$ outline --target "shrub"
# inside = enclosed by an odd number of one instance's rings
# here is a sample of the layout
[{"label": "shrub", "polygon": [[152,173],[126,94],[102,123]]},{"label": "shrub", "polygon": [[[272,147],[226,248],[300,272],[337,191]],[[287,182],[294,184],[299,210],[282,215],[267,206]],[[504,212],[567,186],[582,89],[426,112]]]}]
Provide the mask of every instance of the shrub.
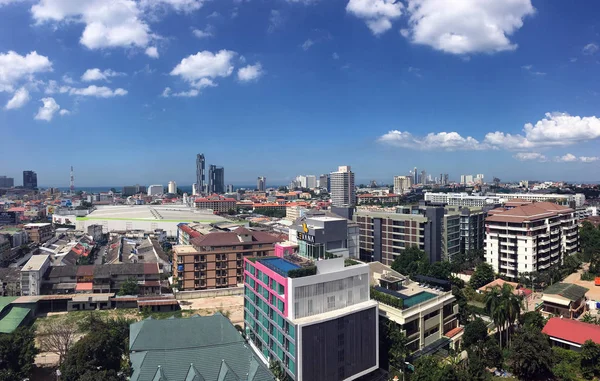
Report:
[{"label": "shrub", "polygon": [[288,274],[287,274],[289,278],[298,278],[308,276],[316,275],[317,271],[317,270],[316,266],[311,266],[307,267],[304,267],[299,269],[295,269],[288,271]]},{"label": "shrub", "polygon": [[371,298],[377,301],[395,308],[402,309],[403,307],[403,299],[395,297],[379,291],[372,287],[370,289],[370,294]]}]

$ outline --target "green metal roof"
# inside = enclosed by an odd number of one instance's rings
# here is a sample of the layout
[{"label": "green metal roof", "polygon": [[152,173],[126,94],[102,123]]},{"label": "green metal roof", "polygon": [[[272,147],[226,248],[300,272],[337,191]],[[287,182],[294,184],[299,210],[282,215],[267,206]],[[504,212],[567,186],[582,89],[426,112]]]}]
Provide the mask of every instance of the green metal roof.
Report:
[{"label": "green metal roof", "polygon": [[18,298],[19,297],[7,296],[3,296],[5,297],[0,297],[0,316],[5,308],[9,306],[12,302]]},{"label": "green metal roof", "polygon": [[23,323],[27,316],[31,313],[31,309],[22,307],[15,307],[13,306],[8,313],[4,315],[0,321],[0,333],[11,333]]},{"label": "green metal roof", "polygon": [[196,316],[189,318],[158,320],[148,319],[132,324],[130,328],[130,356],[133,372],[131,381],[173,381],[177,380],[196,381],[212,380],[219,381],[274,381],[274,377],[267,368],[257,357],[228,319],[220,314],[204,317]]},{"label": "green metal roof", "polygon": [[544,294],[549,294],[558,295],[573,301],[583,298],[589,289],[575,284],[565,283],[555,283],[544,290]]}]

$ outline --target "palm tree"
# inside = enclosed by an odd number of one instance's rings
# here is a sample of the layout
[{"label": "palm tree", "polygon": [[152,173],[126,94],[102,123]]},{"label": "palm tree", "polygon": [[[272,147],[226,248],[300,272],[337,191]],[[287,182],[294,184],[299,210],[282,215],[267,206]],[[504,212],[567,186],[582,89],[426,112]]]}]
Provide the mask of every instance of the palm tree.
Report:
[{"label": "palm tree", "polygon": [[504,314],[501,301],[501,295],[499,287],[495,286],[494,288],[488,289],[485,298],[485,308],[497,328],[500,342],[500,346],[502,347],[501,327],[504,323]]},{"label": "palm tree", "polygon": [[508,284],[504,284],[501,291],[501,303],[503,306],[506,316],[506,321],[508,325],[506,333],[506,340],[507,346],[509,343],[509,335],[510,327],[514,326],[515,321],[517,320],[520,314],[522,307],[522,296],[514,294],[514,290],[512,286]]}]

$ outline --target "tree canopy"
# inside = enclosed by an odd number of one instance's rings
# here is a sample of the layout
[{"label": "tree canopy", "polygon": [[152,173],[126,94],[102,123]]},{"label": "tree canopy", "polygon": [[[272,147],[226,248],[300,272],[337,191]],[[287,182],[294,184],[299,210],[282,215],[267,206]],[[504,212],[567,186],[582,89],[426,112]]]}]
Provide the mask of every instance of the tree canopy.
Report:
[{"label": "tree canopy", "polygon": [[522,329],[514,336],[508,358],[512,370],[520,379],[529,380],[546,380],[550,378],[553,361],[553,354],[547,338],[538,330],[530,329]]},{"label": "tree canopy", "polygon": [[119,297],[120,296],[127,295],[138,295],[139,293],[139,287],[136,279],[131,278],[127,280],[121,285],[121,286],[118,292]]},{"label": "tree canopy", "polygon": [[466,349],[474,345],[484,342],[488,336],[488,332],[486,323],[480,318],[476,318],[476,319],[472,321],[467,323],[464,329],[463,340],[463,348]]},{"label": "tree canopy", "polygon": [[472,288],[476,290],[481,287],[493,281],[495,277],[494,271],[491,265],[485,262],[481,262],[476,268],[470,280],[470,284]]},{"label": "tree canopy", "polygon": [[33,368],[34,361],[38,351],[35,345],[35,333],[33,329],[24,327],[20,327],[10,334],[0,334],[0,380],[7,381],[19,381],[29,376]]}]

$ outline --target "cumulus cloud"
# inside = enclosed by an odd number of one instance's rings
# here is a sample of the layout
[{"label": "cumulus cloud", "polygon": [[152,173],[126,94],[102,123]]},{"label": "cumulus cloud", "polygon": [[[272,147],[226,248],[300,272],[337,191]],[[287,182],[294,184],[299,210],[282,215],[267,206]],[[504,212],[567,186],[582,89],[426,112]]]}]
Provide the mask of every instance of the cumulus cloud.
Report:
[{"label": "cumulus cloud", "polygon": [[396,130],[392,130],[378,138],[378,142],[398,147],[420,150],[444,150],[448,151],[469,150],[481,150],[489,148],[486,144],[482,144],[472,137],[463,137],[456,132],[450,132],[430,133],[423,137],[415,136],[408,132],[404,132]]},{"label": "cumulus cloud", "polygon": [[13,92],[15,86],[20,81],[24,79],[29,78],[38,73],[47,72],[52,71],[52,64],[48,57],[38,54],[35,50],[23,56],[13,51],[9,51],[5,53],[0,53],[0,92],[6,91],[9,92]]},{"label": "cumulus cloud", "polygon": [[52,97],[48,97],[40,99],[44,105],[39,108],[37,113],[34,118],[37,120],[51,121],[55,113],[59,111],[60,107]]},{"label": "cumulus cloud", "polygon": [[309,39],[307,39],[301,46],[304,51],[307,51],[315,42],[313,40]]},{"label": "cumulus cloud", "polygon": [[374,35],[378,35],[384,33],[392,27],[392,21],[398,18],[402,15],[403,5],[400,1],[394,0],[349,0],[349,1],[346,7],[346,11],[364,20],[371,31]]},{"label": "cumulus cloud", "polygon": [[523,20],[536,12],[530,0],[487,1],[477,0],[463,0],[459,2],[443,0],[408,0],[407,13],[410,14],[408,28],[402,30],[402,35],[409,39],[412,43],[426,45],[449,54],[491,53],[516,49],[517,45],[511,42],[509,38],[512,34],[523,26]]},{"label": "cumulus cloud", "polygon": [[193,29],[192,32],[196,38],[202,39],[212,37],[213,35],[213,28],[211,25],[207,25],[204,30],[197,29]]},{"label": "cumulus cloud", "polygon": [[568,145],[600,138],[600,119],[594,116],[586,117],[572,116],[566,113],[546,113],[544,118],[534,124],[528,123],[524,125],[523,134],[510,134],[497,131],[486,135],[484,142],[502,148],[516,150],[536,147]]},{"label": "cumulus cloud", "polygon": [[98,81],[103,81],[101,80],[108,81],[111,77],[124,76],[125,73],[116,72],[116,71],[109,69],[102,71],[98,68],[94,68],[92,69],[87,69],[83,75],[81,76],[81,80],[85,82]]},{"label": "cumulus cloud", "polygon": [[183,12],[187,13],[195,11],[201,9],[205,1],[206,0],[142,0],[141,3],[142,7],[147,8],[154,8],[162,6],[169,6],[179,12]]},{"label": "cumulus cloud", "polygon": [[218,85],[208,78],[201,78],[201,79],[193,83],[194,88],[187,90],[189,91],[173,92],[170,87],[166,87],[163,91],[161,95],[163,97],[172,97],[170,96],[179,97],[194,97],[200,94],[200,90],[207,87],[215,87]]},{"label": "cumulus cloud", "polygon": [[248,65],[244,67],[239,69],[237,73],[238,80],[242,82],[246,82],[255,81],[259,79],[264,73],[262,66],[260,62],[259,62],[254,65]]},{"label": "cumulus cloud", "polygon": [[65,109],[61,109],[59,112],[60,115],[63,116],[69,115],[72,113],[69,110]]},{"label": "cumulus cloud", "polygon": [[179,93],[173,93],[172,96],[179,97],[194,97],[198,95],[199,95],[199,90],[195,89],[191,89],[187,91],[177,92]]},{"label": "cumulus cloud", "polygon": [[234,69],[232,61],[236,55],[235,51],[221,50],[215,54],[209,51],[199,52],[182,59],[180,63],[169,73],[174,76],[179,76],[183,79],[188,82],[194,87],[203,86],[202,79],[222,77],[227,77],[231,75]]},{"label": "cumulus cloud", "polygon": [[114,89],[114,90],[104,86],[99,86],[92,85],[85,88],[70,88],[69,93],[71,95],[87,96],[91,97],[102,98],[107,98],[126,95],[128,92],[127,90],[120,88]]},{"label": "cumulus cloud", "polygon": [[163,91],[161,95],[163,97],[169,97],[172,93],[172,89],[170,87],[166,87]]},{"label": "cumulus cloud", "polygon": [[151,46],[147,48],[146,47],[145,54],[148,56],[152,58],[159,58],[159,53],[156,47],[155,46]]},{"label": "cumulus cloud", "polygon": [[578,160],[577,157],[572,154],[568,153],[563,156],[561,156],[555,157],[555,161],[560,162],[574,162]]},{"label": "cumulus cloud", "polygon": [[600,160],[600,157],[594,157],[584,156],[580,156],[579,159],[581,162],[586,163],[590,163],[595,162]]},{"label": "cumulus cloud", "polygon": [[515,154],[513,157],[521,161],[536,161],[543,162],[547,160],[546,156],[540,153],[532,152],[522,152]]},{"label": "cumulus cloud", "polygon": [[590,44],[585,45],[582,50],[583,54],[588,55],[592,55],[599,51],[599,47],[597,44],[593,43],[588,43]]},{"label": "cumulus cloud", "polygon": [[7,103],[5,107],[6,110],[16,109],[20,108],[26,104],[27,104],[30,99],[29,92],[23,87],[21,87],[15,92],[13,96]]}]

